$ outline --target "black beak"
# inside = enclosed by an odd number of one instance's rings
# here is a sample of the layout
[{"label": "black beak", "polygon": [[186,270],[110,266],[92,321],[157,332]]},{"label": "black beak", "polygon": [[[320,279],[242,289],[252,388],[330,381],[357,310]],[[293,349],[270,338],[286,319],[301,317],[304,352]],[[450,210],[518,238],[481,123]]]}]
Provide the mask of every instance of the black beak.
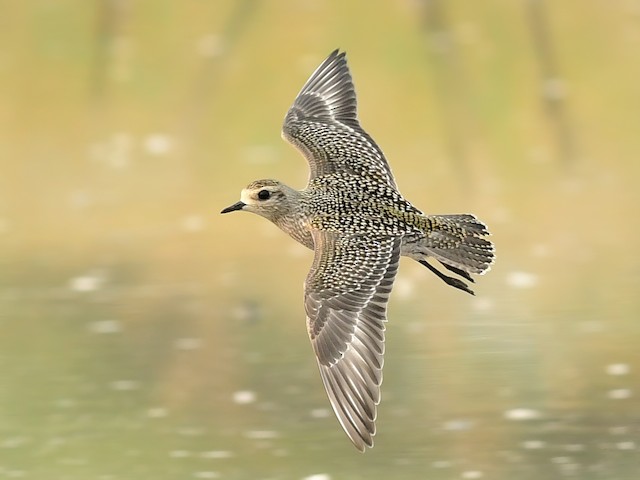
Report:
[{"label": "black beak", "polygon": [[234,211],[243,209],[243,207],[247,205],[244,202],[240,201],[224,209],[219,213],[223,214],[228,213]]}]

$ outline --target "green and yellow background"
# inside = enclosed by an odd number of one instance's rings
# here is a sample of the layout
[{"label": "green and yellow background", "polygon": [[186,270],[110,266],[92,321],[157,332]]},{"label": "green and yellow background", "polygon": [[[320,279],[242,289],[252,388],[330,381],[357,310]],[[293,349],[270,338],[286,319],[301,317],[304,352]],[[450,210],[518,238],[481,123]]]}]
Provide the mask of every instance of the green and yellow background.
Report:
[{"label": "green and yellow background", "polygon": [[[622,480],[639,478],[640,449],[640,3],[636,0],[422,0],[380,1],[31,0],[0,3],[0,478],[109,480],[178,479],[450,479],[543,480],[561,478]],[[498,251],[495,267],[475,284],[475,298],[446,286],[420,265],[404,259],[390,304],[385,375],[375,448],[362,456],[349,443],[329,409],[305,331],[301,287],[313,255],[259,217],[242,214],[219,216],[220,209],[237,201],[241,188],[256,178],[276,178],[301,189],[308,178],[305,160],[279,137],[281,122],[296,93],[322,59],[337,47],[347,51],[358,94],[360,121],[385,151],[404,196],[428,213],[475,213],[489,225]]]}]

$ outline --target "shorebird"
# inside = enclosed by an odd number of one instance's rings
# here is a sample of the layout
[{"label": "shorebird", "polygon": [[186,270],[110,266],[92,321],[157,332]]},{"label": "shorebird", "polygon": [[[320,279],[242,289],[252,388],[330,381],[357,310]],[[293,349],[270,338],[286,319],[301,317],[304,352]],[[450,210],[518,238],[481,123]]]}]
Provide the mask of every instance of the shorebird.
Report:
[{"label": "shorebird", "polygon": [[494,246],[486,237],[489,233],[485,225],[472,214],[446,215],[426,215],[405,199],[398,190],[390,168],[380,148],[362,128],[358,120],[355,90],[344,52],[335,50],[315,71],[299,93],[284,120],[282,136],[301,151],[309,164],[310,174],[307,186],[299,191],[276,180],[256,180],[241,191],[241,200],[220,212],[247,211],[263,216],[306,247],[314,251],[314,259],[304,287],[304,304],[307,328],[324,386],[334,412],[343,429],[358,450],[373,446],[382,377],[387,305],[402,254],[415,259],[451,286],[473,294],[465,282],[442,272],[429,262],[436,262],[455,274],[473,283],[472,274],[486,274],[494,260]]}]

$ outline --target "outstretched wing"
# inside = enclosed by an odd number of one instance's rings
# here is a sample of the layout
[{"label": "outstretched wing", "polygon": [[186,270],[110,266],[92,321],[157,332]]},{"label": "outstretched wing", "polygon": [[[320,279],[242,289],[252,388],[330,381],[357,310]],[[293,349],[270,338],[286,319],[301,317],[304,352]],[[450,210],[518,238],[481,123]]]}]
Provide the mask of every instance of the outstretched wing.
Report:
[{"label": "outstretched wing", "polygon": [[335,50],[315,71],[298,95],[286,116],[282,131],[283,137],[299,149],[310,163],[310,180],[321,175],[337,172],[347,172],[366,176],[395,187],[395,182],[388,164],[382,152],[375,142],[361,127],[358,121],[356,95],[344,52]]},{"label": "outstretched wing", "polygon": [[357,448],[364,452],[365,446],[372,447],[377,409],[380,398],[384,348],[384,334],[388,299],[399,264],[401,239],[392,237],[372,238],[368,236],[348,236],[332,232],[314,230],[315,258],[305,284],[305,306],[308,330],[324,385],[333,409],[343,429]]}]

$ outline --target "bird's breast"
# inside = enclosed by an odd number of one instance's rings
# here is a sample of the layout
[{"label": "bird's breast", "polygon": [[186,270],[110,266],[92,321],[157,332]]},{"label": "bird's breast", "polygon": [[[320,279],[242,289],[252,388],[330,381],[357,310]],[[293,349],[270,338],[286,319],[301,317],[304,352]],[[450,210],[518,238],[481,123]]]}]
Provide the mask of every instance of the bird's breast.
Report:
[{"label": "bird's breast", "polygon": [[314,249],[314,244],[310,228],[308,215],[291,215],[279,218],[276,222],[273,222],[292,238],[306,247],[310,249]]}]

